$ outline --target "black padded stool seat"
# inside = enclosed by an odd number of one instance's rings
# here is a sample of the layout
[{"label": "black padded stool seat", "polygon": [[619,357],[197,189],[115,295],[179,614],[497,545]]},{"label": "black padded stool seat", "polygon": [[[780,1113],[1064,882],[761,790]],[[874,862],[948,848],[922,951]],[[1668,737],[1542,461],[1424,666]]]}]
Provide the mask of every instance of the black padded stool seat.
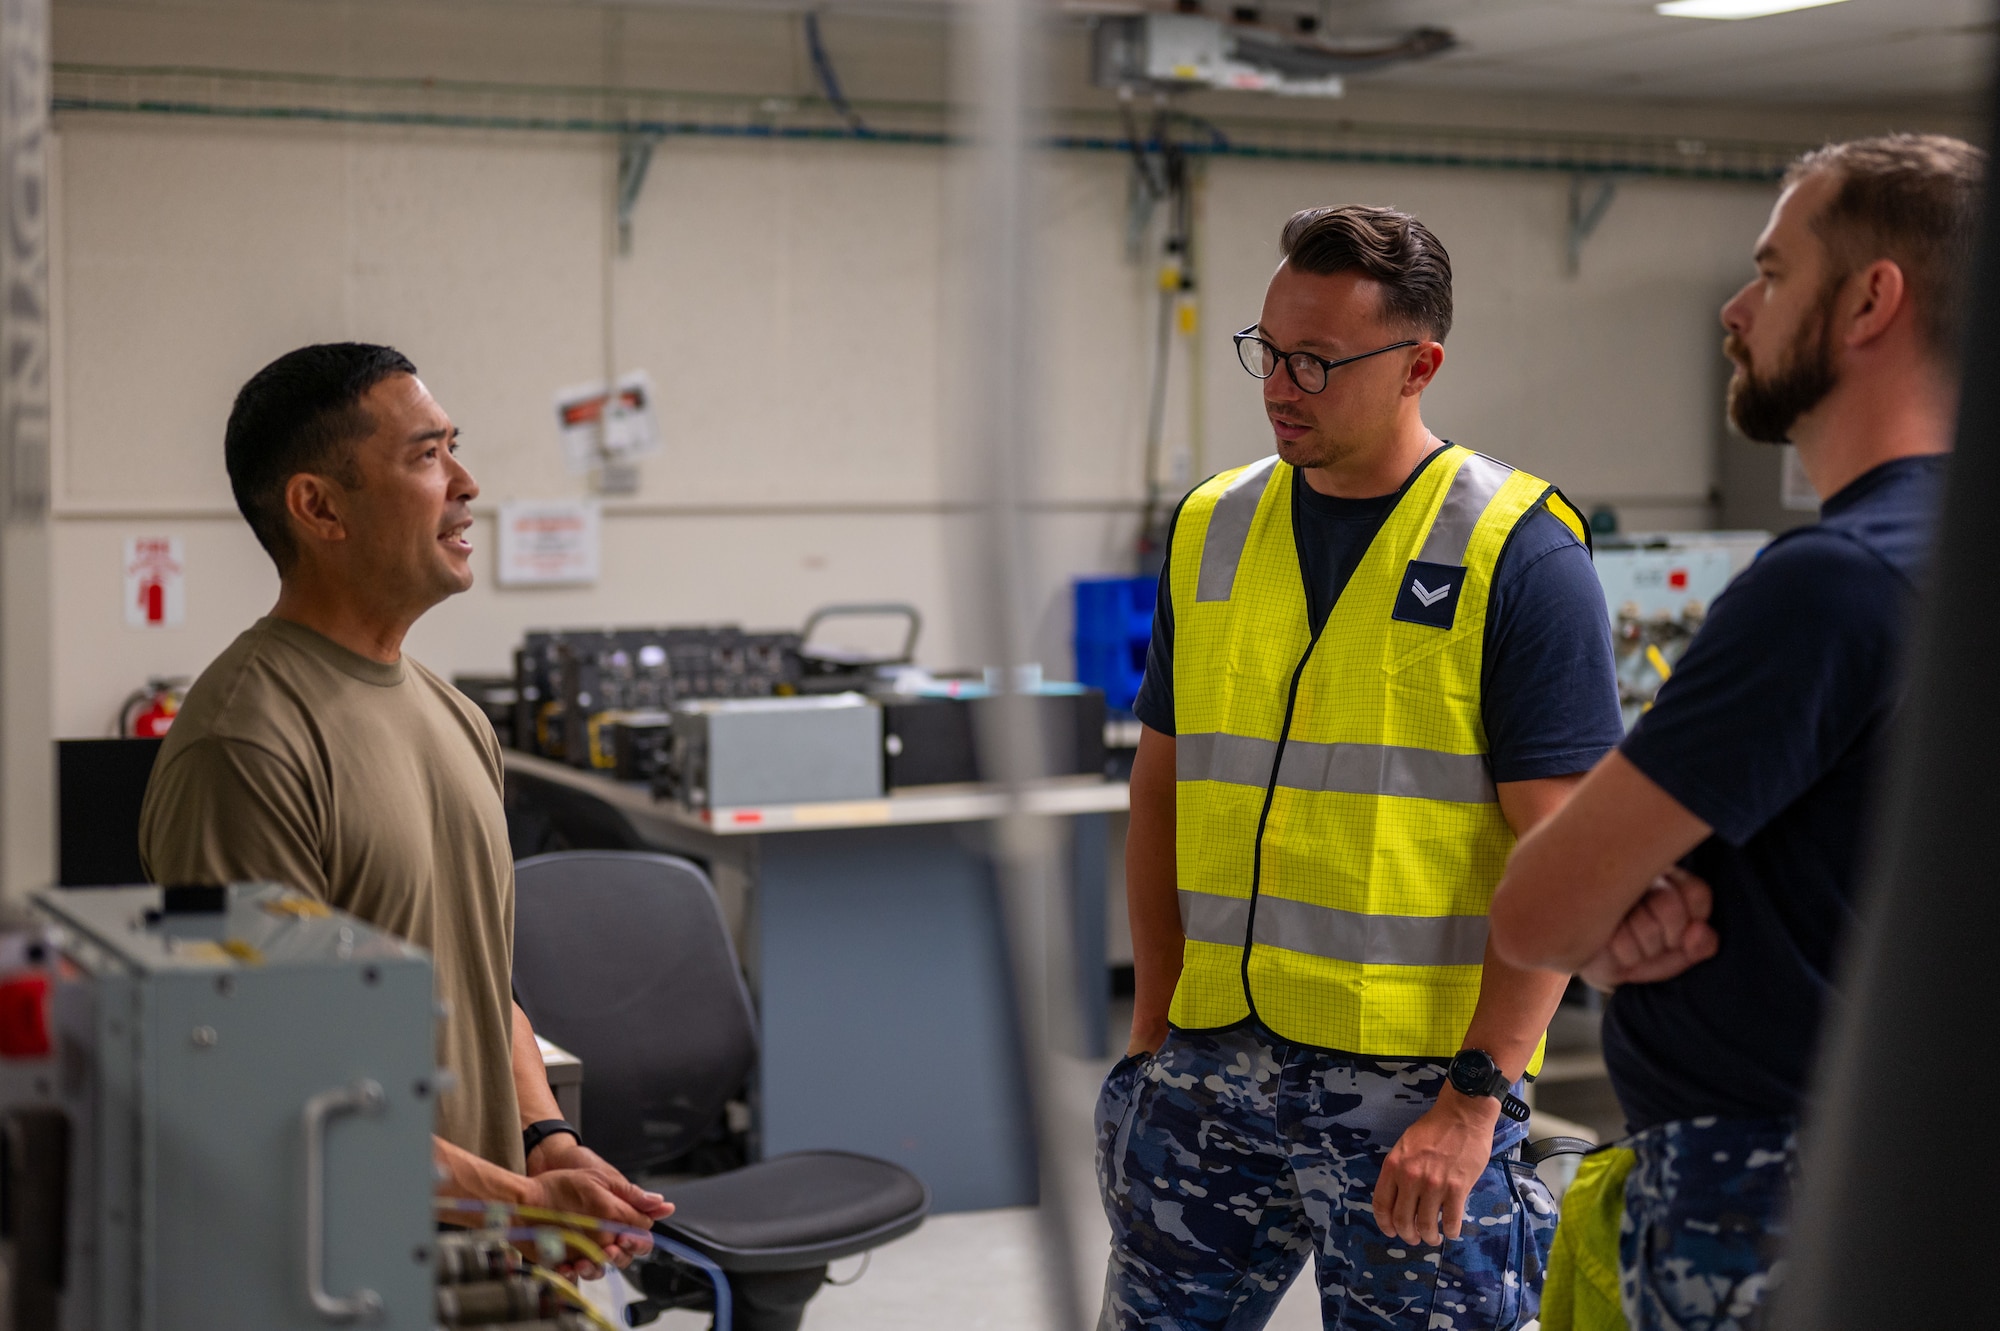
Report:
[{"label": "black padded stool seat", "polygon": [[880,1245],[915,1230],[929,1209],[928,1189],[913,1175],[893,1163],[848,1152],[807,1151],[778,1156],[722,1175],[690,1180],[645,1180],[643,1186],[662,1193],[677,1207],[674,1215],[656,1225],[656,1230],[697,1250],[726,1271],[749,1273],[815,1267]]},{"label": "black padded stool seat", "polygon": [[625,1270],[625,1279],[645,1297],[625,1306],[629,1325],[645,1325],[668,1310],[713,1310],[719,1282],[731,1295],[733,1331],[798,1331],[806,1305],[824,1283],[827,1263],[899,1238],[917,1228],[929,1207],[929,1192],[917,1177],[889,1162],[841,1151],[803,1151],[712,1176],[688,1179],[662,1175],[721,1124],[728,1100],[751,1078],[757,1062],[756,1016],[715,893],[702,869],[688,861],[647,851],[581,851],[538,856],[516,864],[515,997],[538,1031],[584,1060],[583,1125],[593,1149],[629,1177],[644,1178],[679,1209],[655,1231],[718,1269],[700,1272],[684,1257],[660,1253]]}]

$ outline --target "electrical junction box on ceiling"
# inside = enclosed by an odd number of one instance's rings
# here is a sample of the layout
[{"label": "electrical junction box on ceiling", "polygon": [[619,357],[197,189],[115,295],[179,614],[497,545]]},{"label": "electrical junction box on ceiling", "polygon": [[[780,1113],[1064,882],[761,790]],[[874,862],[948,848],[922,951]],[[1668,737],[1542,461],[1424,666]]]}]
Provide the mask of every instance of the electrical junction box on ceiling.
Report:
[{"label": "electrical junction box on ceiling", "polygon": [[1293,96],[1338,97],[1344,93],[1344,76],[1427,58],[1451,49],[1456,41],[1448,31],[1423,27],[1398,35],[1376,39],[1346,40],[1303,33],[1296,39],[1256,23],[1226,23],[1196,14],[1147,13],[1100,18],[1093,34],[1093,81],[1101,87],[1125,90],[1141,88],[1165,92],[1181,90],[1230,90]]},{"label": "electrical junction box on ceiling", "polygon": [[1238,36],[1221,23],[1198,15],[1153,14],[1102,22],[1095,37],[1099,83],[1218,89],[1335,97],[1344,93],[1343,79],[1333,72],[1304,78],[1240,58]]}]

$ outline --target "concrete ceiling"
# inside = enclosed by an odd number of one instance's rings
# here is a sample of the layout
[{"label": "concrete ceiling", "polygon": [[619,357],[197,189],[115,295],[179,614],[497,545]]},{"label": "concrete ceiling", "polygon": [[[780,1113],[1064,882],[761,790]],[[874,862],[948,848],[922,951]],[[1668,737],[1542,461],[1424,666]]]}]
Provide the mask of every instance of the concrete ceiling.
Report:
[{"label": "concrete ceiling", "polygon": [[[1450,30],[1459,44],[1443,56],[1351,77],[1351,87],[1535,97],[1860,106],[1917,103],[1975,105],[1993,64],[1998,0],[1850,0],[1758,19],[1714,21],[1659,16],[1652,0],[1201,0],[1200,9],[1220,18],[1247,7],[1268,27],[1292,31],[1299,15],[1310,15],[1327,37],[1383,38],[1423,25]],[[582,0],[585,5],[642,9],[704,9],[770,16],[816,9],[835,16],[946,22],[969,0]],[[1078,26],[1091,15],[1174,9],[1176,0],[1039,0]],[[214,6],[219,0],[120,0],[124,4]],[[524,0],[525,4],[572,8],[577,0]],[[492,0],[442,0],[478,8]],[[325,0],[288,0],[323,9]]]},{"label": "concrete ceiling", "polygon": [[1752,20],[1716,21],[1660,17],[1650,0],[1366,0],[1328,5],[1329,31],[1386,30],[1423,24],[1449,29],[1460,39],[1458,48],[1431,61],[1370,75],[1370,82],[1411,87],[1447,86],[1465,91],[1690,99],[1866,102],[1965,97],[1985,87],[1992,58],[1995,13],[1987,0],[1856,0]]},{"label": "concrete ceiling", "polygon": [[[1967,98],[1984,88],[1992,58],[1995,11],[1991,0],[1851,0],[1759,19],[1723,21],[1662,17],[1649,0],[1246,0],[1272,27],[1286,28],[1299,13],[1312,15],[1328,35],[1383,35],[1422,25],[1446,28],[1459,39],[1458,49],[1429,61],[1361,77],[1369,84],[1503,94],[1639,97],[1657,99],[1866,103]],[[953,0],[818,0],[823,8],[884,14],[949,11]],[[1173,8],[1172,0],[1047,0],[1073,15]],[[1245,0],[1203,0],[1206,13],[1225,17]],[[804,0],[732,0],[732,4],[796,9]]]}]

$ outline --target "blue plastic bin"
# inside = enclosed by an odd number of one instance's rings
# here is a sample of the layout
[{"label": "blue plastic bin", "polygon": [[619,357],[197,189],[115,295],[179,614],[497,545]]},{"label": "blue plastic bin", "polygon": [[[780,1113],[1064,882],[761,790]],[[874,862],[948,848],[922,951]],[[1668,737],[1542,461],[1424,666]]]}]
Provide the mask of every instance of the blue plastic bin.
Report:
[{"label": "blue plastic bin", "polygon": [[1104,690],[1108,709],[1130,711],[1143,676],[1157,593],[1157,577],[1075,578],[1073,644],[1078,682]]}]

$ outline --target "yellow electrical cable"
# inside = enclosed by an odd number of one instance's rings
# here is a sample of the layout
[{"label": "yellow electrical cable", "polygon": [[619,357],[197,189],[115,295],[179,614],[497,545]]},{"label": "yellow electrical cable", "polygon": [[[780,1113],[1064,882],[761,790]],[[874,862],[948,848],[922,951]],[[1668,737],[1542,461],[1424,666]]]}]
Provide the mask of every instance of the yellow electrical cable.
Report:
[{"label": "yellow electrical cable", "polygon": [[569,1246],[600,1267],[610,1269],[614,1263],[604,1249],[587,1236],[573,1229],[557,1226],[554,1231],[559,1233]]},{"label": "yellow electrical cable", "polygon": [[[572,1248],[601,1267],[612,1266],[611,1259],[604,1249],[591,1238],[589,1234],[626,1228],[596,1218],[498,1202],[476,1204],[485,1209],[499,1209],[520,1220],[540,1220],[550,1223]],[[439,1198],[439,1202],[446,1204],[448,1210],[461,1210],[455,1199]]]},{"label": "yellow electrical cable", "polygon": [[509,1207],[519,1218],[545,1221],[565,1228],[581,1237],[587,1234],[628,1232],[627,1227],[597,1217],[525,1206]]},{"label": "yellow electrical cable", "polygon": [[570,1300],[597,1326],[606,1331],[621,1331],[618,1327],[602,1314],[582,1293],[575,1285],[556,1273],[540,1266],[531,1264],[528,1269],[531,1274]]}]

